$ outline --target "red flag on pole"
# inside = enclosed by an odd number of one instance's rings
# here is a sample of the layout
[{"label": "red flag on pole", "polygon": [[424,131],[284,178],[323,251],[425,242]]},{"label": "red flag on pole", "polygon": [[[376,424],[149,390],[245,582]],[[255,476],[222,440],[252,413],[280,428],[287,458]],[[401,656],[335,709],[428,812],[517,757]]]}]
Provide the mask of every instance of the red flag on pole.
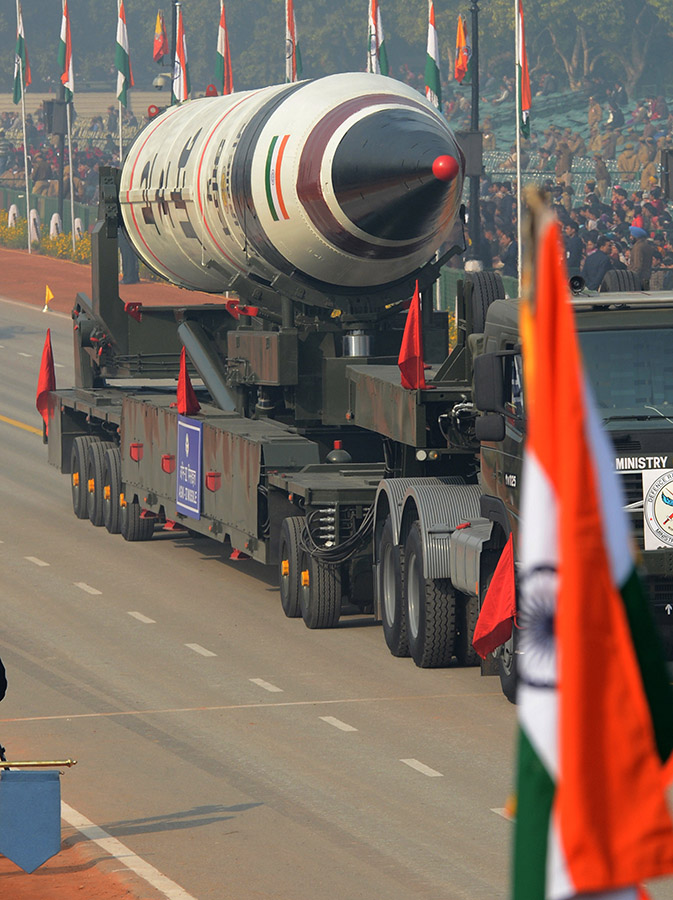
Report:
[{"label": "red flag on pole", "polygon": [[407,389],[426,388],[423,359],[423,348],[421,314],[420,298],[418,282],[416,282],[415,292],[408,311],[398,362],[401,374],[401,382],[403,387]]},{"label": "red flag on pole", "polygon": [[49,393],[55,389],[55,371],[50,334],[50,329],[47,329],[38,379],[36,401],[36,407],[44,420],[45,434],[48,434],[49,404]]},{"label": "red flag on pole", "polygon": [[491,652],[510,638],[512,630],[512,620],[516,611],[513,543],[511,534],[500,557],[484,600],[475,629],[472,643],[475,650],[484,659]]},{"label": "red flag on pole", "polygon": [[201,408],[194,391],[191,382],[186,366],[186,351],[184,345],[181,352],[180,366],[177,389],[177,409],[179,414],[187,416],[195,415]]}]

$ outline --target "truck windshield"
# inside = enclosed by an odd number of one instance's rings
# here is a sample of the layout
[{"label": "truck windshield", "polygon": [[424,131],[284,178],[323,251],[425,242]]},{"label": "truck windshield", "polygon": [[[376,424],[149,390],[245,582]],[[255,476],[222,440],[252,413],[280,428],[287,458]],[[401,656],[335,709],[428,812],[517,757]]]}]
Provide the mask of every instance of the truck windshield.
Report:
[{"label": "truck windshield", "polygon": [[593,387],[600,412],[607,419],[622,418],[644,418],[673,417],[673,329],[648,330],[636,329],[629,331],[580,332],[579,337],[587,376]]}]

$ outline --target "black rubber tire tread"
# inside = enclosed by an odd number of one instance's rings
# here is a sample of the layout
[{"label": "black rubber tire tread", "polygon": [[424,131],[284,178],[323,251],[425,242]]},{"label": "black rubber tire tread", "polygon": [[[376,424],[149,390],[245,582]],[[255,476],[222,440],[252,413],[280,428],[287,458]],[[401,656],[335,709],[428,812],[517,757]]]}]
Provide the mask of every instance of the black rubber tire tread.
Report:
[{"label": "black rubber tire tread", "polygon": [[627,270],[619,269],[608,270],[599,287],[599,292],[613,293],[626,292],[639,292],[643,289],[641,281],[636,274]]},{"label": "black rubber tire tread", "polygon": [[509,666],[504,664],[502,655],[498,657],[498,667],[502,692],[508,701],[515,705],[517,701],[517,685],[518,681],[516,648],[517,644],[517,640],[516,636],[517,630],[513,625],[512,636],[506,645],[509,655]]},{"label": "black rubber tire tread", "polygon": [[[72,445],[70,470],[71,474],[71,493],[74,515],[80,519],[88,519],[87,467],[88,449],[91,444],[100,439],[92,435],[83,435],[75,438]],[[79,475],[77,488],[75,487],[72,480],[75,473]]]},{"label": "black rubber tire tread", "polygon": [[[377,572],[377,593],[380,604],[384,637],[391,654],[396,657],[406,657],[410,656],[407,633],[406,606],[403,590],[403,551],[394,543],[392,521],[389,515],[385,521],[380,535],[377,556],[378,561]],[[387,615],[385,599],[386,589],[386,575],[384,565],[388,554],[392,554],[389,559],[393,567],[392,578],[392,587],[395,592],[394,607],[394,621],[390,621]]]},{"label": "black rubber tire tread", "polygon": [[329,566],[312,558],[304,551],[302,555],[302,567],[308,565],[309,577],[309,585],[300,587],[300,606],[302,618],[306,626],[310,629],[325,629],[335,627],[338,623],[341,611],[341,571],[339,566]]},{"label": "black rubber tire tread", "polygon": [[110,485],[110,500],[103,499],[103,512],[104,524],[108,532],[112,534],[119,534],[121,530],[120,497],[122,484],[121,479],[121,453],[118,447],[114,446],[105,451],[103,469],[103,486]]},{"label": "black rubber tire tread", "polygon": [[[281,526],[279,544],[279,584],[281,603],[285,615],[290,618],[296,618],[301,616],[300,600],[301,552],[301,537],[305,522],[304,517],[297,516],[285,518]],[[289,571],[287,576],[283,576],[281,567],[284,559],[288,559]]]},{"label": "black rubber tire tread", "polygon": [[472,314],[472,325],[473,333],[478,334],[484,332],[487,311],[492,302],[497,299],[505,299],[505,292],[501,276],[497,273],[479,272],[470,274],[469,279],[473,284],[471,304]]},{"label": "black rubber tire tread", "polygon": [[[407,612],[407,628],[410,654],[417,666],[421,668],[436,668],[448,666],[454,654],[456,639],[456,612],[455,593],[449,579],[424,579],[423,574],[423,562],[422,539],[419,526],[417,522],[412,525],[405,543],[405,568],[404,591],[405,601],[408,608],[408,590],[410,579],[416,577],[420,600],[418,634],[414,637],[409,622],[409,613]],[[415,565],[411,564],[412,556],[415,557]]]},{"label": "black rubber tire tread", "polygon": [[457,622],[456,655],[459,665],[467,667],[477,666],[481,659],[472,645],[475,629],[479,613],[478,597],[456,592],[456,616]]},{"label": "black rubber tire tread", "polygon": [[126,499],[126,503],[120,510],[120,531],[123,537],[126,541],[133,542],[146,541],[151,539],[154,531],[154,518],[143,518],[141,515],[142,510],[137,498],[136,496],[131,500]]},{"label": "black rubber tire tread", "polygon": [[[104,455],[107,450],[114,446],[111,442],[95,441],[89,445],[87,455],[87,488],[86,492],[87,506],[87,511],[90,522],[96,527],[101,527],[104,523],[103,511]],[[92,478],[94,482],[94,492],[89,492],[88,483]]]}]

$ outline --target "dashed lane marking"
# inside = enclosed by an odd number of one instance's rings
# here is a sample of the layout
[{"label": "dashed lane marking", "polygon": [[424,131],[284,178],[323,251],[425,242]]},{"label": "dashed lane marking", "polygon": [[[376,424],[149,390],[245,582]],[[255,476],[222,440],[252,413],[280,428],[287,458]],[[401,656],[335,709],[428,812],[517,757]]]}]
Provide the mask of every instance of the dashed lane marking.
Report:
[{"label": "dashed lane marking", "polygon": [[400,761],[411,768],[429,777],[443,777],[442,773],[435,770],[422,763],[416,759],[411,758],[409,759],[401,759]]},{"label": "dashed lane marking", "polygon": [[152,619],[137,611],[129,611],[128,614],[136,619],[141,622],[147,624],[156,624],[156,621]]},{"label": "dashed lane marking", "polygon": [[101,591],[91,586],[84,582],[73,583],[74,585],[83,591],[91,595],[102,595]]},{"label": "dashed lane marking", "polygon": [[185,890],[145,860],[134,853],[125,845],[88,819],[66,803],[61,802],[61,816],[70,825],[79,831],[85,837],[143,879],[164,896],[168,900],[195,900],[194,896]]},{"label": "dashed lane marking", "polygon": [[358,731],[358,729],[342,721],[337,718],[330,716],[321,716],[320,719],[325,722],[345,732],[354,732]]},{"label": "dashed lane marking", "polygon": [[509,812],[507,808],[491,808],[490,811],[508,821],[512,822],[512,816],[510,812]]},{"label": "dashed lane marking", "polygon": [[32,358],[32,354],[27,353],[23,352],[18,352],[17,356],[18,355],[25,358]]},{"label": "dashed lane marking", "polygon": [[186,643],[185,646],[197,653],[205,657],[214,657],[218,655],[196,643]]},{"label": "dashed lane marking", "polygon": [[40,436],[42,436],[42,430],[35,427],[13,419],[2,415],[0,415],[0,422],[4,423]]},{"label": "dashed lane marking", "polygon": [[260,687],[269,692],[283,692],[283,689],[276,686],[262,679],[258,678],[251,678],[250,681]]},{"label": "dashed lane marking", "polygon": [[65,366],[64,364],[56,363],[54,365],[55,368],[65,368]]},{"label": "dashed lane marking", "polygon": [[25,559],[30,562],[40,567],[46,567],[50,565],[49,563],[40,559],[36,557],[30,556],[26,556]]}]

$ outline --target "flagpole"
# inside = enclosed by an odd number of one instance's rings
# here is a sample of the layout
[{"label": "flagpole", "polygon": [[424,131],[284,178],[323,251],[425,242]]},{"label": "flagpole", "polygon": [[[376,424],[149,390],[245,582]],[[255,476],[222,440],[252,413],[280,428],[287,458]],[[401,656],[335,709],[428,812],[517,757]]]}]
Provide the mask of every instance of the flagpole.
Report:
[{"label": "flagpole", "polygon": [[516,177],[517,219],[517,247],[518,251],[517,268],[517,273],[519,280],[521,279],[522,265],[522,213],[521,190],[521,99],[520,76],[522,77],[521,66],[520,30],[518,0],[514,0],[515,22],[515,82],[516,104]]},{"label": "flagpole", "polygon": [[[21,90],[21,108],[24,155],[24,172],[25,180],[26,202],[27,241],[29,254],[32,253],[30,230],[30,198],[27,142],[26,123],[25,100],[25,90],[23,66],[23,61],[21,55],[18,55],[19,75]],[[20,0],[16,0],[17,30],[17,42],[18,38],[20,25]]]},{"label": "flagpole", "polygon": [[123,152],[122,129],[122,104],[120,99],[118,102],[118,117],[119,147],[119,165],[121,166],[123,158]]},{"label": "flagpole", "polygon": [[74,223],[74,201],[73,178],[73,164],[71,134],[71,101],[66,103],[67,123],[68,150],[69,162],[69,175],[70,197],[71,225],[72,248],[74,254],[76,249],[76,243]]}]

